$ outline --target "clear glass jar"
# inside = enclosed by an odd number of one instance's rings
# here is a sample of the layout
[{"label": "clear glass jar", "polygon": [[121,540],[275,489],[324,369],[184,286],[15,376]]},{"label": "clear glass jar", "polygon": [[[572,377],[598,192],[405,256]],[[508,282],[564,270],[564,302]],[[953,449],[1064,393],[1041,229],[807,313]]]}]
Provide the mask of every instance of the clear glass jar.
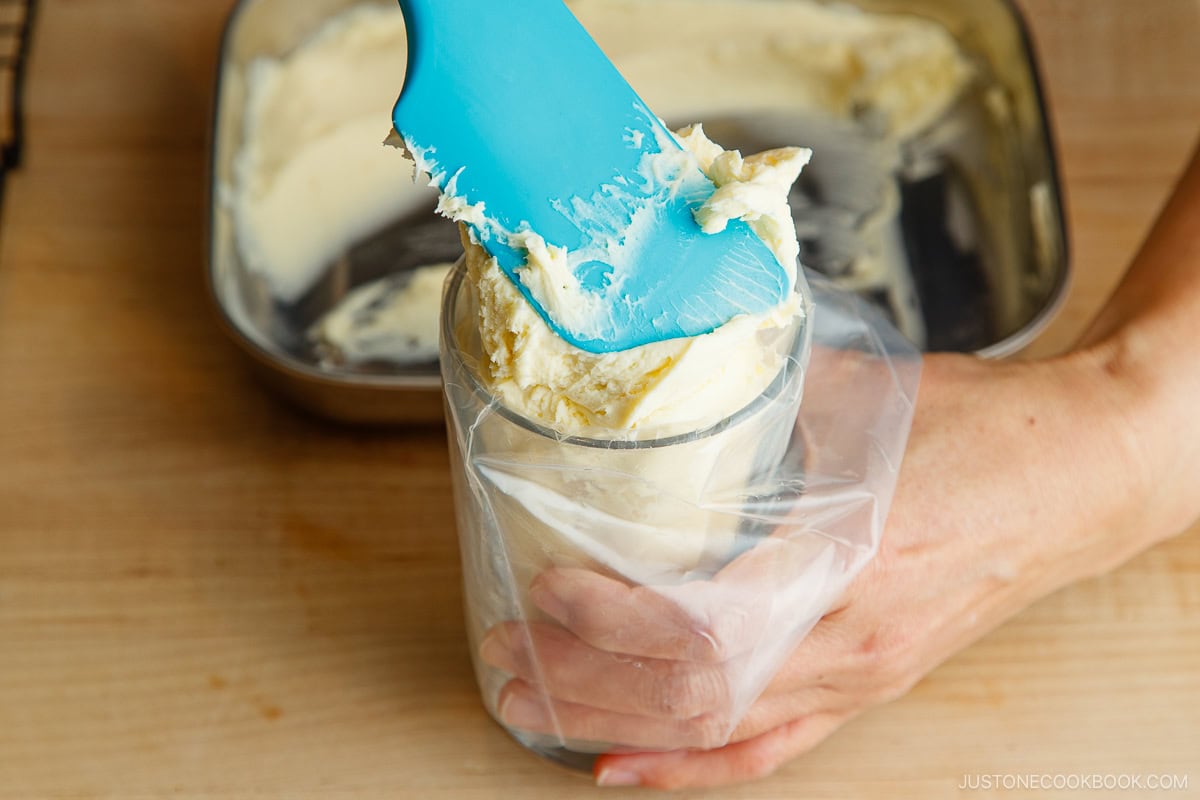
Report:
[{"label": "clear glass jar", "polygon": [[[765,535],[766,524],[745,513],[746,505],[800,489],[774,475],[785,454],[792,459],[800,448],[791,446],[811,343],[807,317],[801,315],[787,338],[784,366],[769,387],[752,403],[705,430],[651,440],[605,440],[563,436],[504,407],[479,380],[477,367],[480,354],[475,293],[461,260],[445,285],[441,321],[441,364],[445,388],[456,513],[462,556],[467,628],[478,681],[487,710],[498,720],[497,699],[510,676],[480,661],[477,651],[487,630],[504,621],[551,621],[529,600],[529,585],[536,575],[551,566],[587,567],[637,585],[670,585],[710,574]],[[568,766],[588,768],[595,754],[611,750],[615,743],[576,741],[561,735],[539,735],[509,730],[523,746]]]}]

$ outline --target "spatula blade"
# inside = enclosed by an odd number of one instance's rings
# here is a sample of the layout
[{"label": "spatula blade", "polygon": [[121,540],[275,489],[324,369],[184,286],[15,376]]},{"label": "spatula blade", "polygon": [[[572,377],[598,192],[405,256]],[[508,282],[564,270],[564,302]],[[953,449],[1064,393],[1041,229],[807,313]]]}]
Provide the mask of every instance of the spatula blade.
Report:
[{"label": "spatula blade", "polygon": [[[715,189],[620,74],[560,0],[401,0],[408,30],[409,62],[404,87],[393,113],[394,126],[437,188],[484,210],[469,223],[474,236],[557,333],[576,346],[591,352],[611,352],[661,340],[707,333],[740,314],[763,312],[784,300],[790,288],[788,273],[746,223],[734,220],[721,234],[703,234],[692,214]],[[569,271],[587,302],[572,311],[536,296],[519,274],[527,258],[525,231],[534,231],[549,245],[567,250]]]}]

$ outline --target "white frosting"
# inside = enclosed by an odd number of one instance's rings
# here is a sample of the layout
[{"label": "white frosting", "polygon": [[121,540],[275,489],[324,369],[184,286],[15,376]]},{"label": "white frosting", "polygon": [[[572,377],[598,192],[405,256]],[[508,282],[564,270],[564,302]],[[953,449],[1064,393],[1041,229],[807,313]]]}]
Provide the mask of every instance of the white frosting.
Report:
[{"label": "white frosting", "polygon": [[439,312],[444,281],[453,264],[438,264],[407,271],[359,286],[348,294],[335,308],[319,320],[308,335],[317,344],[323,363],[357,365],[380,361],[403,365],[437,361],[438,356]]},{"label": "white frosting", "polygon": [[236,158],[232,198],[239,250],[246,266],[266,280],[274,296],[288,303],[297,300],[348,247],[400,216],[432,202],[436,194],[411,182],[411,167],[381,144],[381,134],[407,60],[403,19],[397,8],[370,5],[355,8],[329,22],[318,34],[281,59],[261,58],[250,66],[242,148]]},{"label": "white frosting", "polygon": [[867,119],[883,134],[904,139],[942,115],[973,72],[951,35],[937,23],[914,16],[866,13],[849,4],[782,0],[570,0],[572,10],[654,112],[666,120],[714,118],[729,113],[787,110],[817,111],[841,119]]},{"label": "white frosting", "polygon": [[[482,381],[508,408],[563,433],[608,438],[654,438],[707,428],[752,402],[778,375],[805,310],[801,294],[792,293],[783,304],[763,314],[739,316],[710,334],[660,342],[615,353],[595,354],[579,350],[554,333],[481,246],[465,238],[469,275],[478,306],[477,325],[482,352],[476,354]],[[699,212],[713,225],[723,227],[736,211],[794,270],[797,243],[786,201],[787,191],[810,154],[798,148],[786,148],[746,159],[715,146],[698,126],[680,132],[679,140],[719,189]],[[531,236],[529,258],[519,275],[533,291],[549,292],[551,285],[560,287],[550,300],[556,310],[568,309],[588,295],[571,285],[564,253]]]}]

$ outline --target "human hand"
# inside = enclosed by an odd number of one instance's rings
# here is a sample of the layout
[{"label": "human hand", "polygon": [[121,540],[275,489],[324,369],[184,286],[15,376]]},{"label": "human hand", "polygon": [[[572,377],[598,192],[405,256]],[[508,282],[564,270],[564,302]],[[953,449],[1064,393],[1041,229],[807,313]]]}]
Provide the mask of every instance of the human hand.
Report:
[{"label": "human hand", "polygon": [[1153,532],[1132,535],[1148,481],[1137,439],[1120,426],[1105,373],[1096,360],[1082,356],[1037,364],[988,364],[961,357],[940,356],[928,358],[912,434],[880,552],[801,643],[740,720],[730,718],[747,653],[772,635],[737,587],[771,574],[770,538],[710,580],[666,588],[633,587],[587,570],[549,569],[530,587],[534,603],[559,624],[501,625],[491,631],[480,649],[484,660],[515,676],[502,690],[498,714],[510,727],[667,752],[610,753],[597,760],[596,777],[601,784],[675,788],[719,785],[762,777],[813,746],[862,711],[899,697],[933,667],[1034,600],[1073,580],[1108,570],[1145,546]]}]

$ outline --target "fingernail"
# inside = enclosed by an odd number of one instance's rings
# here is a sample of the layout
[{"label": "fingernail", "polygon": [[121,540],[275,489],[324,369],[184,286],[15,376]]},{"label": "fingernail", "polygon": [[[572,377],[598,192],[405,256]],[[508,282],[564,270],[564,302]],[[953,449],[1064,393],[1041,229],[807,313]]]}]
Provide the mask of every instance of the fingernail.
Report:
[{"label": "fingernail", "polygon": [[499,628],[493,628],[486,635],[479,648],[479,655],[483,661],[495,667],[503,668],[506,663],[505,657],[507,649],[504,635]]},{"label": "fingernail", "polygon": [[602,769],[597,777],[597,785],[601,787],[626,787],[639,786],[641,782],[639,775],[633,772],[612,768]]},{"label": "fingernail", "polygon": [[535,605],[552,618],[565,625],[568,617],[568,610],[566,604],[551,590],[539,582],[531,586],[530,595]]},{"label": "fingernail", "polygon": [[514,692],[507,695],[502,701],[498,710],[499,716],[504,723],[512,727],[537,730],[545,727],[547,715],[541,703],[522,694],[518,694]]}]

